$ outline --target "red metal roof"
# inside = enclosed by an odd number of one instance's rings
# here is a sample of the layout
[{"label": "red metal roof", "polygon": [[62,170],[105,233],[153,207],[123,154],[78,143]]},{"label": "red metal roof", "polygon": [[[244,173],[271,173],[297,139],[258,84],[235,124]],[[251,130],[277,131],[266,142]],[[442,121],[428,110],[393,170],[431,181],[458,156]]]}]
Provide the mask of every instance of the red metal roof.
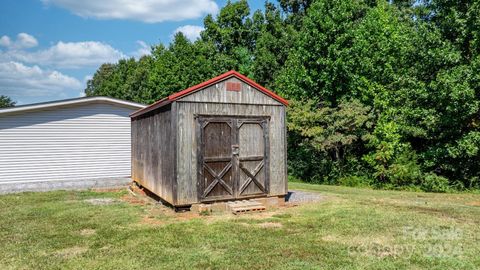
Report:
[{"label": "red metal roof", "polygon": [[226,79],[230,77],[235,77],[255,88],[286,106],[288,105],[288,101],[273,92],[258,84],[252,80],[245,76],[233,70],[231,70],[214,78],[181,91],[173,94],[158,101],[144,108],[134,112],[129,116],[136,117],[148,112],[164,106],[187,95],[205,88],[222,80]]}]

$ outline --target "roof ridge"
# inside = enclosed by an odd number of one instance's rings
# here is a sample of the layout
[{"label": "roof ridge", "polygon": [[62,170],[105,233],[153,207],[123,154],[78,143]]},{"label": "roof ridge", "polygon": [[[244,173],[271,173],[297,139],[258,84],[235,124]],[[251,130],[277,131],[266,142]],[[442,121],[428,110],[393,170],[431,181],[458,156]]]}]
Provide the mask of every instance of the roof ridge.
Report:
[{"label": "roof ridge", "polygon": [[5,113],[9,113],[26,111],[35,110],[53,107],[57,106],[78,104],[91,101],[104,101],[123,105],[127,106],[140,108],[144,108],[146,105],[135,102],[104,96],[89,96],[87,97],[83,97],[51,101],[28,104],[0,109],[0,114]]}]

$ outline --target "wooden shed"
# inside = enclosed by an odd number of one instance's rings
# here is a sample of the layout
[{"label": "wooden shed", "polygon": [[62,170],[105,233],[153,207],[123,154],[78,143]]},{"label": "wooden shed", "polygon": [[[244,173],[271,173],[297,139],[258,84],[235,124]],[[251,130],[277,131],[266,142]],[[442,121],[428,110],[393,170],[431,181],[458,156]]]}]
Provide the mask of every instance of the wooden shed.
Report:
[{"label": "wooden shed", "polygon": [[182,207],[197,203],[244,199],[258,197],[281,197],[287,194],[286,137],[286,125],[285,110],[288,102],[284,99],[235,71],[230,71],[212,79],[174,94],[132,114],[132,179],[173,206]]}]

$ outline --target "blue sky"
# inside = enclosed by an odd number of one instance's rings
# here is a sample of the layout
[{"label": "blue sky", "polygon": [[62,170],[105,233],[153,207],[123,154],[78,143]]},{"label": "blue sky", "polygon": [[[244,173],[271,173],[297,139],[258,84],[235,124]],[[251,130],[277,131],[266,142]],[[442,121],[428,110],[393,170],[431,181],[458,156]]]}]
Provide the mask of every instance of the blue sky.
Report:
[{"label": "blue sky", "polygon": [[[161,43],[168,44],[176,31],[182,31],[192,40],[196,38],[203,25],[203,18],[208,14],[215,14],[225,4],[226,0],[113,0],[105,1],[91,0],[1,0],[0,7],[2,14],[0,18],[0,95],[7,95],[16,101],[18,105],[62,99],[82,96],[87,80],[103,62],[114,62],[123,57],[137,57],[148,52],[151,45]],[[264,1],[249,0],[251,10],[261,9]]]}]

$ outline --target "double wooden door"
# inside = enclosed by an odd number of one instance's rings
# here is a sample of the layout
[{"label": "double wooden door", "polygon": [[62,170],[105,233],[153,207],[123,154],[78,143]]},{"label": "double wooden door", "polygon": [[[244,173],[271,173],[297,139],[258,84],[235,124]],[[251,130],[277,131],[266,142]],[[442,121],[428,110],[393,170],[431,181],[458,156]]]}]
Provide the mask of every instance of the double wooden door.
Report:
[{"label": "double wooden door", "polygon": [[197,151],[198,165],[198,196],[201,201],[210,201],[262,196],[268,194],[269,185],[268,164],[269,143],[268,130],[269,119],[265,117],[225,117],[199,116],[197,120],[197,138],[199,143]]}]

